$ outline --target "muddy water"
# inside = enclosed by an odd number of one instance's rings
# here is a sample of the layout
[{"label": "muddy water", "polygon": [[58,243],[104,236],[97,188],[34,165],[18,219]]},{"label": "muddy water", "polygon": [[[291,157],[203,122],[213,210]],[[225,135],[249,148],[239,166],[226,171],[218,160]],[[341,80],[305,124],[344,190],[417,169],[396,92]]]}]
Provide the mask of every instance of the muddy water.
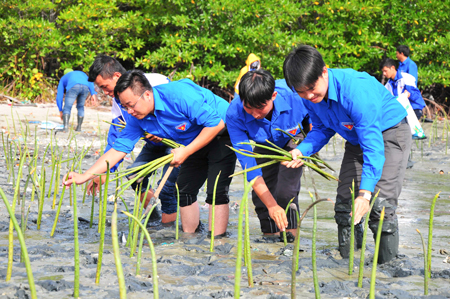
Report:
[{"label": "muddy water", "polygon": [[[423,157],[419,146],[413,145],[413,155],[414,167],[407,171],[402,194],[399,200],[400,256],[389,264],[378,266],[377,279],[377,295],[381,298],[417,298],[423,296],[423,262],[422,247],[416,228],[428,237],[428,219],[431,200],[437,192],[441,192],[436,205],[433,236],[432,273],[429,292],[436,298],[450,298],[450,264],[443,262],[450,253],[450,240],[448,229],[450,218],[450,153],[445,156],[445,141],[438,139],[428,147],[428,140],[423,143]],[[215,241],[215,253],[209,253],[209,240],[205,231],[193,235],[181,233],[179,240],[175,240],[175,228],[156,225],[149,228],[156,249],[160,298],[227,298],[234,296],[235,255],[237,242],[238,208],[243,192],[242,176],[234,179],[230,188],[231,202],[229,237]],[[37,201],[31,202],[28,190],[26,207],[30,206],[30,213],[27,225],[26,240],[39,298],[70,298],[73,292],[73,227],[72,208],[69,204],[69,194],[65,195],[55,236],[49,237],[56,211],[51,209],[51,199],[45,200],[41,229],[37,230]],[[356,288],[360,252],[356,253],[354,275],[348,276],[348,260],[341,259],[337,251],[337,233],[332,204],[323,203],[318,206],[317,256],[318,274],[322,298],[362,298],[368,295],[374,245],[372,237],[368,238],[363,289]],[[250,234],[255,288],[248,288],[246,269],[242,269],[241,298],[290,298],[291,261],[293,246],[284,247],[282,242],[261,238],[259,224],[251,205],[250,216]],[[90,229],[88,223],[79,220],[80,260],[80,298],[118,298],[119,294],[109,226],[107,226],[100,285],[95,285],[99,236],[97,231],[98,203],[95,208],[94,226]],[[9,217],[4,207],[0,203],[0,298],[28,298],[29,294],[27,278],[24,265],[19,262],[20,244],[15,240],[13,276],[10,282],[4,282],[6,274]],[[151,258],[148,246],[144,247],[141,275],[135,276],[136,257],[130,258],[130,250],[121,244],[121,255],[126,281],[128,298],[152,298]],[[300,262],[297,278],[297,298],[314,298],[311,258],[311,236],[312,220],[309,214],[302,224]],[[85,131],[76,136],[79,151],[84,145],[89,146],[93,140],[99,142],[96,131],[96,119],[109,116],[89,111]],[[338,170],[342,156],[342,141],[339,136],[320,152],[322,157]],[[315,175],[315,183],[321,197],[335,198],[336,183],[327,181]],[[303,179],[299,203],[301,211],[311,203],[308,191],[313,191],[310,174],[308,171]],[[0,186],[12,201],[13,187],[9,180],[1,147],[0,176]],[[89,220],[91,197],[82,204],[82,187],[77,187],[78,216]],[[101,147],[100,143],[96,143],[85,159],[82,169],[87,169],[96,159],[95,151]],[[201,222],[207,223],[207,209],[204,205],[205,195],[203,188],[198,196],[201,207]],[[41,150],[49,143],[50,137],[45,131],[37,130]],[[67,152],[68,134],[57,133],[58,144]],[[119,214],[119,231],[128,234],[127,219]],[[130,209],[133,208],[133,194],[127,191],[124,197]],[[16,217],[20,219],[20,204],[16,209]],[[0,124],[4,131],[9,131],[4,121]],[[24,114],[29,121],[33,117],[25,110]],[[29,147],[34,143],[34,137],[29,137]],[[108,216],[114,207],[108,203]],[[425,124],[426,132],[431,132],[430,126]],[[119,210],[125,210],[123,205],[119,202]],[[51,177],[47,168],[47,182]],[[25,182],[21,180],[22,191]],[[75,150],[73,142],[70,147]]]}]

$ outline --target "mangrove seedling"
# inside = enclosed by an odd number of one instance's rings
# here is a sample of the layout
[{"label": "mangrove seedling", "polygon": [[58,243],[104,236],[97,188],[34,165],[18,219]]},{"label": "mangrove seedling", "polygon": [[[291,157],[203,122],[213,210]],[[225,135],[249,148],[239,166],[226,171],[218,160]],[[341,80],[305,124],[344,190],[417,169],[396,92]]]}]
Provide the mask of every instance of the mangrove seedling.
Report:
[{"label": "mangrove seedling", "polygon": [[425,244],[424,239],[421,233],[418,229],[415,230],[419,233],[421,240],[423,249],[424,261],[424,295],[428,295],[428,282],[429,278],[428,263],[426,253],[427,253]]},{"label": "mangrove seedling", "polygon": [[376,275],[379,249],[383,223],[385,214],[385,208],[384,206],[381,212],[378,227],[376,239],[375,248],[373,259],[372,273],[371,278],[370,287],[369,298],[371,299],[375,299],[375,295]]},{"label": "mangrove seedling", "polygon": [[440,194],[440,191],[433,199],[430,210],[429,223],[428,242],[427,261],[428,271],[428,278],[432,277],[431,276],[431,265],[432,245],[432,240],[433,226],[434,212],[436,201]]},{"label": "mangrove seedling", "polygon": [[[221,172],[222,171],[220,171],[216,178],[213,191],[213,196],[211,208],[211,222],[210,220],[211,225],[211,229],[210,248],[210,252],[214,252],[214,246],[215,226],[215,209],[216,191],[218,182]],[[177,191],[178,193],[178,188]]]}]

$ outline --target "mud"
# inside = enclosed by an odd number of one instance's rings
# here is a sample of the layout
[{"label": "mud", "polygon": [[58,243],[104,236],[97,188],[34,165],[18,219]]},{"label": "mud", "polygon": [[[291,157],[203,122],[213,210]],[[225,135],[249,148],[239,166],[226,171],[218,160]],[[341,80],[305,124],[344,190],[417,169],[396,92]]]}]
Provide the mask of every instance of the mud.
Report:
[{"label": "mud", "polygon": [[[444,262],[450,253],[450,235],[447,230],[450,220],[450,152],[445,156],[445,136],[442,140],[442,121],[437,129],[440,138],[432,140],[429,148],[427,140],[423,142],[423,150],[413,142],[414,168],[407,170],[398,209],[400,232],[400,255],[390,263],[377,266],[376,298],[423,298],[423,260],[422,245],[416,229],[420,230],[427,240],[429,212],[431,201],[436,193],[441,192],[436,205],[433,234],[432,271],[429,289],[430,298],[450,298],[450,264]],[[175,226],[163,227],[157,223],[148,228],[156,249],[160,298],[229,298],[234,296],[234,281],[237,239],[238,211],[243,191],[243,177],[236,177],[230,186],[231,208],[228,236],[215,240],[215,253],[209,253],[210,240],[206,230],[196,234],[180,234],[179,240],[175,240]],[[31,207],[25,237],[39,298],[70,298],[73,292],[74,261],[72,208],[69,204],[69,193],[65,194],[58,225],[54,237],[49,237],[56,212],[51,209],[53,194],[45,198],[41,229],[37,230],[37,198],[32,203],[30,185],[26,194],[26,210]],[[356,252],[354,273],[348,276],[348,261],[341,258],[337,250],[337,229],[333,216],[333,207],[331,203],[318,204],[317,263],[321,298],[363,298],[368,297],[374,245],[372,234],[368,235],[365,263],[363,288],[357,288],[357,276],[360,251]],[[262,238],[253,205],[250,205],[250,232],[254,287],[248,288],[246,268],[242,267],[241,298],[290,298],[293,244],[285,246],[277,238]],[[94,284],[98,258],[98,201],[95,205],[94,225],[91,229],[86,221],[90,219],[91,197],[82,202],[84,185],[77,188],[78,217],[80,250],[80,298],[119,298],[119,292],[111,242],[111,229],[107,225],[100,284]],[[56,139],[63,152],[63,159],[93,144],[82,165],[85,170],[98,158],[98,152],[104,145],[104,134],[109,126],[100,120],[110,120],[109,112],[87,108],[83,130],[69,146],[69,133],[56,132]],[[0,212],[0,298],[31,298],[24,264],[20,263],[20,243],[15,239],[12,281],[6,282],[9,215],[1,202]],[[128,298],[149,298],[153,296],[151,257],[148,245],[144,247],[140,275],[135,276],[136,256],[130,258],[130,249],[121,244],[121,256],[126,282]],[[314,291],[312,276],[311,247],[312,212],[302,223],[300,259],[297,275],[297,298],[314,298]],[[12,108],[17,132],[16,140],[25,140],[19,135],[21,122],[23,127],[31,120],[60,122],[56,107],[46,106],[35,108],[26,107]],[[342,156],[342,140],[338,135],[320,153],[338,172]],[[11,203],[13,195],[13,184],[8,177],[2,144],[0,144],[0,184]],[[309,191],[313,191],[309,170],[305,172],[299,201],[301,212],[310,204]],[[4,133],[14,134],[10,106],[0,105],[0,126]],[[315,182],[320,196],[334,198],[337,184],[315,176]],[[51,132],[37,129],[40,154],[50,141]],[[128,220],[120,213],[118,227],[120,237],[128,237]],[[207,224],[207,209],[204,205],[205,195],[203,188],[199,195],[202,224]],[[129,208],[133,209],[133,192],[127,191],[124,196]],[[30,135],[27,145],[34,148],[34,124],[30,124]],[[47,183],[51,177],[50,159],[48,153],[46,159]],[[431,124],[424,124],[427,135],[431,135]],[[15,210],[20,223],[21,204]],[[108,204],[108,221],[114,205]],[[126,210],[120,201],[118,211]],[[129,166],[131,156],[123,162]],[[21,193],[26,180],[21,180]],[[64,162],[62,174],[68,170]]]}]

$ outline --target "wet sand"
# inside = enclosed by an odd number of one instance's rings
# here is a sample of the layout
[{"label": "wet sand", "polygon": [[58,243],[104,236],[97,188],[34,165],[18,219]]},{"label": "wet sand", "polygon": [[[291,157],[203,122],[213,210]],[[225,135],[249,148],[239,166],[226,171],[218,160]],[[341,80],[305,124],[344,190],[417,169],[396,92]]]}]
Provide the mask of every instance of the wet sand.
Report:
[{"label": "wet sand", "polygon": [[[428,140],[423,142],[423,157],[419,147],[413,142],[413,159],[416,163],[412,169],[407,170],[398,209],[400,232],[400,256],[388,264],[378,266],[376,290],[378,298],[418,298],[423,296],[423,260],[422,245],[416,229],[420,230],[427,240],[429,212],[432,199],[437,192],[441,192],[436,204],[433,235],[432,270],[429,293],[435,298],[450,298],[450,264],[442,262],[450,255],[450,237],[447,229],[450,219],[450,152],[445,156],[445,140],[441,139],[443,122],[438,129],[439,139],[433,140],[428,148]],[[160,298],[228,298],[234,296],[234,281],[237,239],[238,209],[243,193],[243,177],[236,177],[230,186],[231,210],[227,238],[215,240],[215,253],[209,253],[210,240],[205,231],[195,234],[180,234],[179,240],[175,240],[175,228],[157,225],[149,229],[156,250]],[[26,232],[26,242],[39,298],[70,298],[73,293],[74,261],[72,208],[69,204],[69,194],[65,195],[55,236],[49,237],[56,211],[51,209],[53,194],[45,200],[41,228],[37,230],[37,199],[30,203],[31,191],[29,187],[26,198],[26,208],[31,207]],[[322,298],[361,298],[368,297],[374,245],[371,232],[368,236],[363,289],[357,288],[357,275],[359,263],[359,251],[356,252],[354,274],[348,276],[348,260],[342,259],[337,250],[337,233],[332,203],[325,202],[318,205],[317,260],[319,283]],[[254,287],[248,288],[246,269],[242,267],[241,298],[289,298],[293,244],[284,247],[282,242],[262,238],[255,213],[250,203],[250,232]],[[95,284],[99,239],[98,226],[98,205],[96,202],[94,224],[90,230],[88,223],[79,220],[80,262],[80,298],[119,298],[119,291],[113,255],[110,225],[106,227],[105,246],[100,284]],[[28,282],[24,265],[20,261],[20,243],[15,239],[13,273],[11,281],[5,282],[6,275],[9,215],[1,202],[0,212],[0,298],[29,298]],[[150,251],[148,245],[144,249],[140,276],[135,276],[136,256],[130,259],[130,249],[122,244],[120,250],[127,288],[128,298],[151,298],[153,293]],[[93,143],[81,167],[86,170],[97,159],[96,153],[102,146],[101,136],[109,126],[100,122],[100,134],[98,128],[98,119],[110,120],[109,110],[86,109],[86,118],[81,133],[76,134],[76,147],[72,140],[70,155]],[[311,257],[312,211],[302,223],[300,261],[297,276],[297,298],[314,298]],[[25,107],[13,108],[16,130],[20,132],[18,113],[24,127],[25,122],[35,120],[60,122],[56,107],[46,106],[37,108]],[[338,136],[319,154],[338,171],[342,157],[342,139]],[[13,185],[9,179],[1,143],[0,184],[11,203],[13,196]],[[314,175],[316,186],[321,197],[334,198],[337,184]],[[303,178],[299,201],[301,212],[312,202],[307,191],[313,191],[309,170]],[[0,127],[5,134],[9,129],[14,135],[10,107],[0,104]],[[77,187],[78,217],[90,219],[91,197],[82,204],[83,186]],[[199,196],[202,223],[206,225],[208,214],[204,202],[206,196],[202,188]],[[50,132],[37,129],[41,152],[50,141]],[[67,157],[68,133],[57,132],[56,139]],[[118,232],[128,234],[127,218],[119,212]],[[124,196],[129,208],[133,208],[134,194],[128,190]],[[28,137],[28,147],[34,147],[34,137]],[[51,180],[49,165],[46,161],[47,181]],[[425,124],[425,130],[430,138],[431,124]],[[108,221],[114,206],[108,202]],[[20,221],[20,204],[16,208],[16,218]],[[123,204],[119,202],[118,211],[125,210]],[[129,165],[131,157],[127,158],[124,165]],[[35,125],[29,125],[33,135]],[[110,186],[109,195],[114,190]],[[22,178],[22,191],[25,182]]]}]

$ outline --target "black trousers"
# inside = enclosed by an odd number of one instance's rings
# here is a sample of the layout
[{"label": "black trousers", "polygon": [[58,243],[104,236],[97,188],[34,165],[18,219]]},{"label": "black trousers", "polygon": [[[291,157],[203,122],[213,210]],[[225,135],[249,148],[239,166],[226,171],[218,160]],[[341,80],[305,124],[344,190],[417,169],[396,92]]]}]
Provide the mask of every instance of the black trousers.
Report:
[{"label": "black trousers", "polygon": [[229,186],[231,182],[230,175],[234,173],[236,161],[236,154],[225,145],[232,146],[227,130],[216,137],[207,145],[188,157],[181,166],[177,181],[180,194],[180,206],[183,207],[191,205],[196,201],[199,190],[207,178],[207,196],[206,203],[212,204],[214,190],[214,186],[217,176],[220,171],[220,176],[217,184],[215,204],[218,205],[229,204]]},{"label": "black trousers", "polygon": [[[388,233],[393,233],[397,231],[398,225],[396,211],[398,203],[398,198],[401,192],[408,158],[412,142],[410,128],[406,122],[402,122],[382,133],[384,142],[385,160],[381,177],[376,185],[373,197],[378,190],[381,190],[370,215],[369,225],[373,233],[376,233],[382,208],[385,207],[385,216],[383,224],[383,232]],[[349,226],[351,219],[351,191],[352,181],[355,180],[355,194],[358,194],[361,180],[363,162],[363,153],[359,145],[355,146],[346,141],[344,155],[339,176],[340,181],[338,185],[335,209],[335,220],[338,225]]]},{"label": "black trousers", "polygon": [[[277,202],[279,206],[285,209],[292,198],[294,198],[293,202],[297,207],[299,214],[298,197],[301,186],[301,178],[303,167],[297,168],[287,168],[279,163],[276,163],[262,168],[263,178],[269,190]],[[252,195],[252,199],[255,206],[255,210],[260,221],[261,231],[264,233],[276,233],[280,231],[272,218],[269,215],[268,210],[264,204],[259,198],[253,190]],[[287,229],[295,229],[297,226],[297,218],[295,210],[289,208],[287,213],[288,225]],[[273,155],[273,151],[267,150],[259,147],[255,147],[253,152],[264,154],[269,154]],[[283,148],[288,151],[294,149],[297,145],[290,141]],[[269,161],[269,159],[256,159],[257,165]],[[296,136],[297,138],[301,136]]]}]

